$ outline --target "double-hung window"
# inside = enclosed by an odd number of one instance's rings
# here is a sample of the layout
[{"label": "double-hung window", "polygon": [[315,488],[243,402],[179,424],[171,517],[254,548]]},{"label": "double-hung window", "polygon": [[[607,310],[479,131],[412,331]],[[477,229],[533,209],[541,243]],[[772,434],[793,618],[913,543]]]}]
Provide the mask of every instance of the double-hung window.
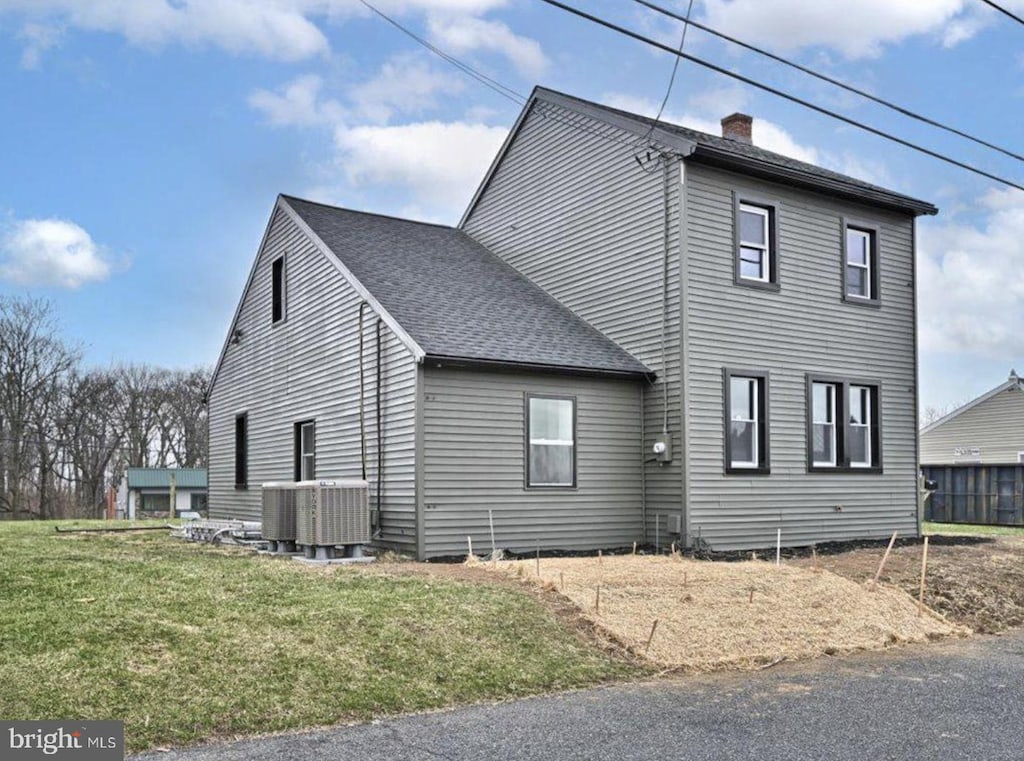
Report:
[{"label": "double-hung window", "polygon": [[576,486],[576,444],[575,439],[576,417],[576,399],[569,397],[555,397],[527,395],[527,464],[526,483],[528,487],[555,487],[572,488]]},{"label": "double-hung window", "polygon": [[769,468],[768,403],[768,374],[762,371],[726,370],[724,371],[725,419],[725,473],[767,473]]},{"label": "double-hung window", "polygon": [[745,199],[737,194],[735,198],[734,223],[735,231],[735,266],[734,279],[737,284],[770,289],[778,289],[778,266],[775,204]]},{"label": "double-hung window", "polygon": [[315,421],[304,421],[295,424],[294,440],[295,444],[295,481],[306,481],[315,479]]},{"label": "double-hung window", "polygon": [[808,376],[808,469],[817,472],[877,471],[881,469],[880,388],[879,384],[828,378],[817,378]]},{"label": "double-hung window", "polygon": [[879,303],[878,239],[876,228],[848,223],[844,221],[843,228],[843,297],[847,302],[874,305]]}]

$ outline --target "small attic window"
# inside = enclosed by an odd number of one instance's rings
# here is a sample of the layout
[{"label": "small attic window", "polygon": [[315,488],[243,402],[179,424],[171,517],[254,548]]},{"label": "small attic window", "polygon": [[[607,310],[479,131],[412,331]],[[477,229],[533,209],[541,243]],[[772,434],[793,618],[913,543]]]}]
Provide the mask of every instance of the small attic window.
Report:
[{"label": "small attic window", "polygon": [[274,260],[272,264],[272,323],[277,323],[283,321],[285,314],[286,294],[285,285],[285,257],[281,256]]}]

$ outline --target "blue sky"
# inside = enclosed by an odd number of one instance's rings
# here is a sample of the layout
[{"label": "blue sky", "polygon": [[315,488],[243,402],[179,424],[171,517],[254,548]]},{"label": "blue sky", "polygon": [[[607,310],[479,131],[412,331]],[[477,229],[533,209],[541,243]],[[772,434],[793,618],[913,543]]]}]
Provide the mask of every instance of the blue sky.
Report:
[{"label": "blue sky", "polygon": [[[0,293],[43,295],[53,302],[67,338],[82,345],[89,363],[140,362],[190,366],[214,363],[275,197],[284,192],[361,209],[454,223],[520,109],[429,53],[353,0],[0,0],[0,144]],[[1024,373],[1024,194],[919,155],[683,62],[665,112],[669,119],[715,132],[719,118],[739,108],[755,116],[755,143],[933,201],[942,212],[919,223],[922,406],[944,407],[970,398],[1003,381],[1012,366]],[[1018,152],[1024,152],[1024,28],[975,0],[863,0],[855,6],[836,0],[695,0],[695,18]],[[380,0],[378,6],[423,37],[522,94],[536,83],[649,114],[657,108],[671,72],[672,58],[533,0]],[[690,29],[686,50],[1024,184],[1022,164],[854,99]],[[627,1],[579,2],[578,6],[675,45],[681,26]],[[1003,0],[1005,6],[1024,14],[1024,0]],[[663,2],[683,12],[687,2]]]}]

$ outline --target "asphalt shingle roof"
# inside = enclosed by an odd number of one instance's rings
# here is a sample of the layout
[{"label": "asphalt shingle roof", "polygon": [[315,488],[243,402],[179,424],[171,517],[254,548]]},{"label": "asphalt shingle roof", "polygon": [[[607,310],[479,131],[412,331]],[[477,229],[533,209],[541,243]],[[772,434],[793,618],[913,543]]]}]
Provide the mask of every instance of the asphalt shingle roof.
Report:
[{"label": "asphalt shingle roof", "polygon": [[175,474],[176,489],[207,489],[207,470],[196,468],[129,468],[127,470],[127,485],[129,489],[169,489],[171,472]]},{"label": "asphalt shingle roof", "polygon": [[481,361],[620,374],[652,374],[648,368],[467,234],[455,228],[354,211],[284,196],[284,200],[430,357]]},{"label": "asphalt shingle roof", "polygon": [[[835,191],[867,201],[912,211],[917,214],[934,214],[938,211],[932,204],[822,167],[763,149],[756,145],[703,132],[660,120],[656,127],[698,144],[693,157],[713,163],[735,163],[743,165],[747,171],[757,167],[767,171],[782,173],[792,181]],[[534,98],[564,105],[565,101],[573,102],[599,118],[600,111],[635,121],[647,129],[654,124],[654,119],[538,86],[534,90]]]}]

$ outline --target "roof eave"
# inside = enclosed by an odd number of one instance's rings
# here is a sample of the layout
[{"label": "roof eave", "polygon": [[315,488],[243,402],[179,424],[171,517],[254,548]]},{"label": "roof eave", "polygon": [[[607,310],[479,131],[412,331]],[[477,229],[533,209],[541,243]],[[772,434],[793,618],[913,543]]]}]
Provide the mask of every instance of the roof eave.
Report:
[{"label": "roof eave", "polygon": [[592,377],[614,378],[628,380],[647,380],[652,381],[657,377],[655,372],[645,368],[633,370],[587,367],[568,365],[454,356],[434,354],[427,354],[424,358],[425,366],[447,367],[461,369],[490,370],[512,372],[533,372]]},{"label": "roof eave", "polygon": [[876,190],[848,184],[839,180],[811,174],[792,167],[788,167],[747,156],[737,154],[704,144],[699,144],[688,160],[721,168],[741,170],[746,173],[798,187],[818,190],[841,198],[858,201],[917,216],[938,214],[938,208],[927,202],[881,189]]}]

